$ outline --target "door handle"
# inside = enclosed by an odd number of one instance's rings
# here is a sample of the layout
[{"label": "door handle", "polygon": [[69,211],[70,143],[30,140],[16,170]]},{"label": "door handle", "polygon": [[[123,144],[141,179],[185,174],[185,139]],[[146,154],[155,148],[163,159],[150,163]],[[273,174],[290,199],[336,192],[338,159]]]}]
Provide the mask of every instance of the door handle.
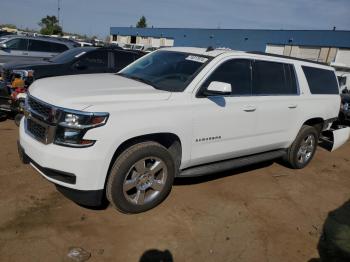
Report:
[{"label": "door handle", "polygon": [[291,105],[288,106],[289,109],[293,109],[297,108],[297,105],[295,104]]},{"label": "door handle", "polygon": [[28,55],[28,52],[23,52],[23,55]]},{"label": "door handle", "polygon": [[246,106],[242,109],[246,112],[252,112],[256,111],[256,107],[251,105],[250,106]]}]

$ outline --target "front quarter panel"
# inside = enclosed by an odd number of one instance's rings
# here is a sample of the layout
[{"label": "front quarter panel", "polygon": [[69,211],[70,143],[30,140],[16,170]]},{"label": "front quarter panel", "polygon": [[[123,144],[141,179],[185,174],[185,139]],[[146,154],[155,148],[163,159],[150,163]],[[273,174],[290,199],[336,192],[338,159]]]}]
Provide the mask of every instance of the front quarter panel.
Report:
[{"label": "front quarter panel", "polygon": [[[84,137],[86,139],[97,140],[94,146],[99,148],[99,154],[105,154],[103,166],[106,176],[112,159],[118,147],[124,142],[130,139],[148,134],[165,133],[171,133],[177,135],[180,140],[182,148],[182,159],[180,168],[184,168],[188,166],[190,161],[190,148],[192,136],[192,125],[190,103],[190,96],[183,93],[172,94],[170,100],[133,103],[125,103],[121,102],[119,105],[97,106],[89,107],[87,111],[96,112],[108,112],[110,116],[105,126],[89,130]],[[104,183],[105,177],[101,177],[101,183]]]}]

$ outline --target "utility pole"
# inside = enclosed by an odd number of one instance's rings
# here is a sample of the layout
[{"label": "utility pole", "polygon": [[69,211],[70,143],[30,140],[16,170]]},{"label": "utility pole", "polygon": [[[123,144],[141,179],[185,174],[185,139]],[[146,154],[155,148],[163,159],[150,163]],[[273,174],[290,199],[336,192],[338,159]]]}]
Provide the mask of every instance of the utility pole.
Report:
[{"label": "utility pole", "polygon": [[57,16],[59,26],[60,24],[60,4],[61,0],[58,0],[58,15]]}]

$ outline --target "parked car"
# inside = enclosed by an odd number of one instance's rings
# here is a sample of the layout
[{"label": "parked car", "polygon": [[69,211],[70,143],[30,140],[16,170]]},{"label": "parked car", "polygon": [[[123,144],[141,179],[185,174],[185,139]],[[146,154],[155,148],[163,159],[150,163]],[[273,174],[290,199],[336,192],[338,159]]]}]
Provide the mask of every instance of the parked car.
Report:
[{"label": "parked car", "polygon": [[84,75],[59,77],[38,80],[30,87],[25,117],[21,122],[20,128],[19,153],[24,163],[29,163],[47,179],[56,184],[57,189],[73,200],[84,205],[98,205],[105,196],[116,209],[128,213],[136,213],[148,210],[156,206],[166,198],[170,191],[175,177],[190,177],[215,173],[253,163],[282,157],[291,168],[300,169],[308,165],[314,156],[321,132],[331,133],[336,143],[332,150],[342,145],[349,137],[349,128],[331,130],[331,126],[338,116],[340,104],[339,89],[334,70],[326,65],[284,57],[244,52],[195,48],[166,48],[148,54],[115,74]]},{"label": "parked car", "polygon": [[44,58],[51,58],[69,49],[80,46],[79,44],[73,41],[65,39],[58,38],[40,37],[35,37],[15,35],[8,38],[4,41],[0,43],[0,64],[16,61],[26,61],[41,60]]},{"label": "parked car", "polygon": [[345,125],[349,125],[350,121],[350,94],[348,93],[344,94],[341,94],[341,104],[339,116],[339,120],[341,124]]},{"label": "parked car", "polygon": [[[55,57],[45,61],[19,62],[6,63],[0,70],[0,81],[4,82],[2,90],[0,94],[0,111],[2,111],[2,115],[15,116],[23,113],[23,102],[25,95],[27,89],[33,81],[42,78],[56,76],[80,74],[103,73],[110,73],[117,72],[143,55],[141,52],[127,51],[120,48],[79,47],[64,52]],[[19,116],[16,120],[20,119],[21,116]]]}]

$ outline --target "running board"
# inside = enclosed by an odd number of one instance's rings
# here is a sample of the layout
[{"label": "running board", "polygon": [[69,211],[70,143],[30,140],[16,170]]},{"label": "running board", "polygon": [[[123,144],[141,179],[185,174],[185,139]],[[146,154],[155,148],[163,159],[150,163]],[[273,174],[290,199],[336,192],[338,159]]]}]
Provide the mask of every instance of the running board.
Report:
[{"label": "running board", "polygon": [[282,150],[271,151],[264,153],[257,154],[228,160],[203,165],[189,168],[183,170],[179,173],[178,177],[194,177],[206,175],[230,170],[246,166],[257,163],[276,159],[281,157],[286,154],[286,150],[282,149]]}]

